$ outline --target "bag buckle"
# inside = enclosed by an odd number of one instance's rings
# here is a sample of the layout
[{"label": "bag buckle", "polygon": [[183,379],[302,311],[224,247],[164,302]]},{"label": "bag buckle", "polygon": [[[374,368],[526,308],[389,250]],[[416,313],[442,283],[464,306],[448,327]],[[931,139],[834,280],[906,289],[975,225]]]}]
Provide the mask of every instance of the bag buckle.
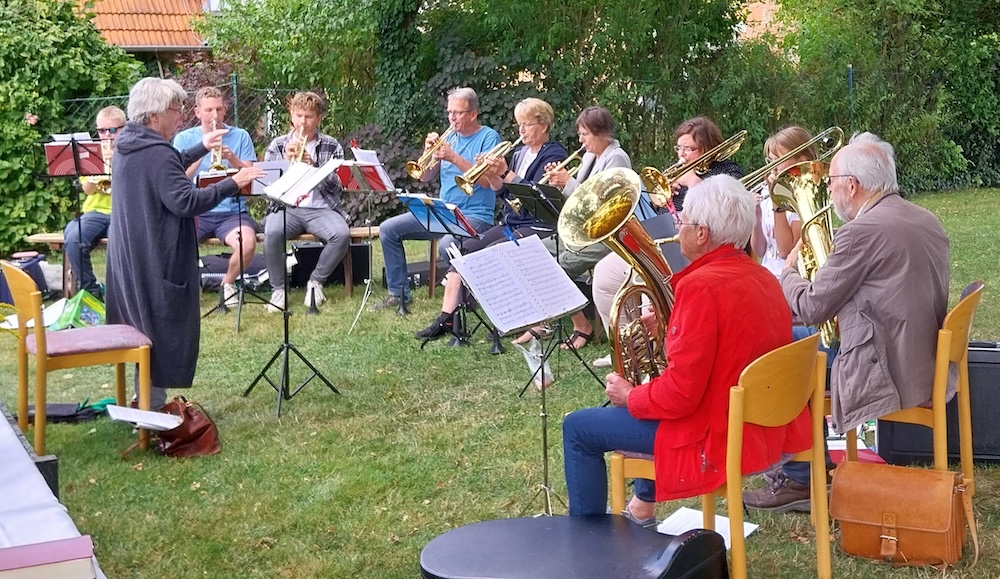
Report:
[{"label": "bag buckle", "polygon": [[881,545],[880,552],[880,556],[887,561],[892,561],[897,553],[898,538],[894,535],[896,528],[896,518],[894,513],[883,513],[882,522],[882,534],[880,534]]}]

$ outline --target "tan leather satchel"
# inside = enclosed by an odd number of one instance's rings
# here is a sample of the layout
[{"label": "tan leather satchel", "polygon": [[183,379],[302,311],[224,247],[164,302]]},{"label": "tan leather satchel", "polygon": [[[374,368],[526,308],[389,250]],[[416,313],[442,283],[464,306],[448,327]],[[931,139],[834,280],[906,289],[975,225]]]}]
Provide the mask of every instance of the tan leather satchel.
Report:
[{"label": "tan leather satchel", "polygon": [[974,517],[962,473],[848,461],[839,465],[834,473],[830,501],[830,514],[840,523],[842,549],[852,555],[888,562],[896,566],[954,564],[961,559],[967,521],[972,532],[975,555],[973,567],[978,559],[978,542]]}]

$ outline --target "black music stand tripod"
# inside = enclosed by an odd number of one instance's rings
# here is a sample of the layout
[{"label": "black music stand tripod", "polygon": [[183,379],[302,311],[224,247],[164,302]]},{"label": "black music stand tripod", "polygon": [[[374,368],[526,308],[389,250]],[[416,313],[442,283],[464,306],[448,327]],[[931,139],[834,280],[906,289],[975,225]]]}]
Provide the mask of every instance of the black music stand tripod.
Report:
[{"label": "black music stand tripod", "polygon": [[[334,394],[340,394],[338,389],[291,343],[289,321],[291,314],[286,290],[285,303],[282,309],[283,325],[283,341],[243,394],[245,398],[261,380],[267,381],[276,392],[276,418],[280,418],[282,400],[290,400],[315,378],[320,379]],[[293,354],[312,372],[292,390],[290,386],[289,359]],[[276,383],[266,372],[280,359],[279,379]],[[286,205],[278,202],[282,217],[282,226],[283,236],[287,239]],[[287,267],[283,267],[283,279],[287,291],[288,277]]]}]

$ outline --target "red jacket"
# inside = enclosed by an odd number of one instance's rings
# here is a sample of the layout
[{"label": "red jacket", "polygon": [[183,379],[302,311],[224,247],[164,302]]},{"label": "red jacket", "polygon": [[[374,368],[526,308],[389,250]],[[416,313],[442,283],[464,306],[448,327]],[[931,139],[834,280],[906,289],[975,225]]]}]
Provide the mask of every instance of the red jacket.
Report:
[{"label": "red jacket", "polygon": [[[791,341],[791,313],[776,277],[733,246],[723,246],[701,257],[673,277],[675,305],[669,321],[665,346],[669,365],[661,376],[632,390],[628,399],[628,409],[634,418],[660,421],[655,441],[654,458],[658,501],[688,497],[709,492],[724,484],[729,393],[745,367],[760,356]],[[751,425],[745,426],[742,465],[744,475],[761,471],[780,460],[782,454],[803,451],[811,445],[808,412],[804,411],[786,427],[767,428]]]}]

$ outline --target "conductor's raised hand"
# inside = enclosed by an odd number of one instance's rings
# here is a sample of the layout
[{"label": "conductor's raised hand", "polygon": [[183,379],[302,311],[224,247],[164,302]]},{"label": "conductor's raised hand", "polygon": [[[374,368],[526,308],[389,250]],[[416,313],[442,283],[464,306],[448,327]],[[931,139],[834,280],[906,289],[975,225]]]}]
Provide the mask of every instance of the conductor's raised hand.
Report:
[{"label": "conductor's raised hand", "polygon": [[266,173],[263,169],[252,165],[243,168],[231,177],[241,189],[255,180],[264,177]]},{"label": "conductor's raised hand", "polygon": [[209,150],[219,148],[222,144],[222,138],[229,130],[224,128],[208,132],[203,135],[202,144]]}]

